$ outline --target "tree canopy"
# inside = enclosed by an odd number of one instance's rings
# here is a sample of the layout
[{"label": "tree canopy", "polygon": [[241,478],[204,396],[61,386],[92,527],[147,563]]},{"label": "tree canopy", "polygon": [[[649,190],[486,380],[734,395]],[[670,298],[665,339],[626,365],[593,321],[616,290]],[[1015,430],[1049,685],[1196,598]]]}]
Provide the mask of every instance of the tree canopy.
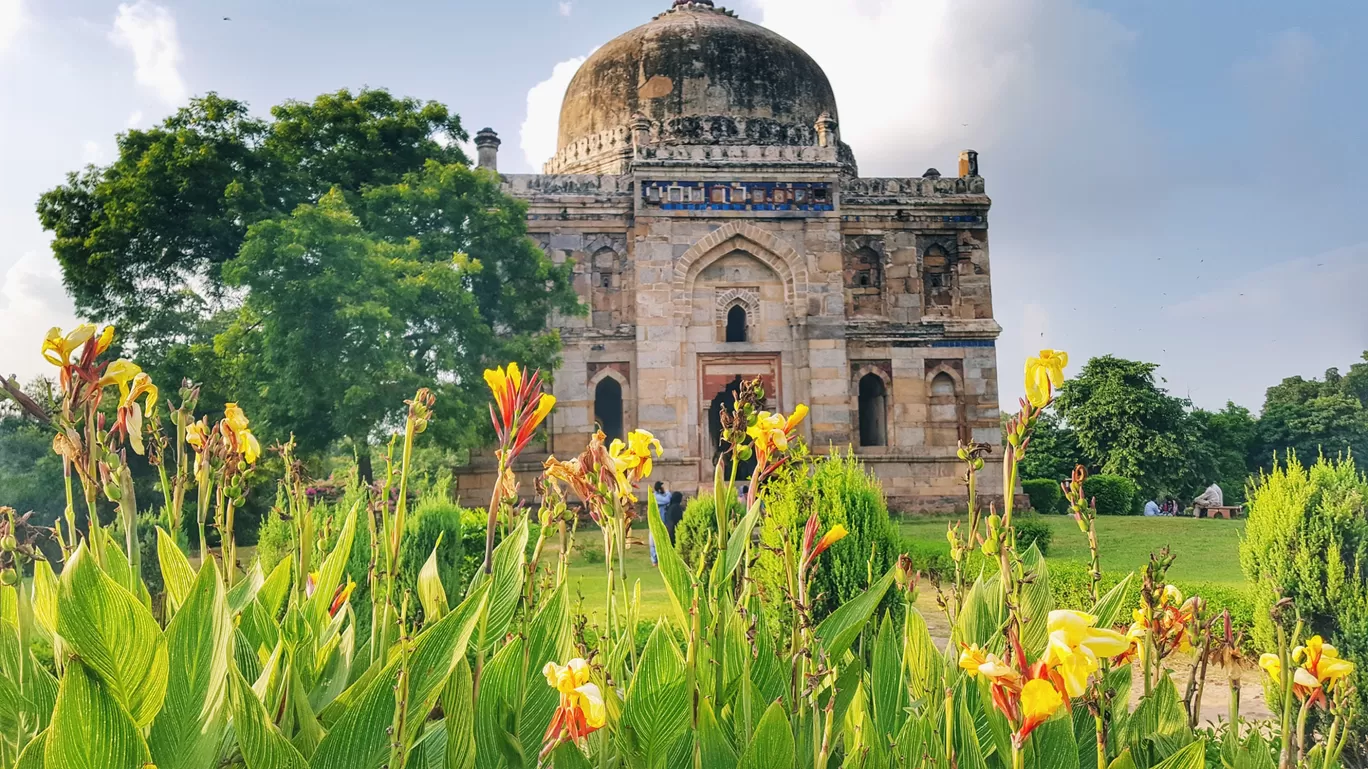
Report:
[{"label": "tree canopy", "polygon": [[204,384],[203,406],[210,409],[231,399],[248,406],[273,438],[295,432],[304,451],[320,451],[341,437],[363,442],[419,386],[446,389],[445,420],[435,427],[450,445],[470,445],[482,423],[455,385],[477,381],[484,366],[514,358],[533,366],[553,366],[560,344],[546,322],[552,313],[578,311],[567,266],[556,266],[526,237],[525,206],[501,192],[497,175],[471,169],[459,143],[468,137],[458,117],[441,104],[396,97],[383,90],[342,91],[307,102],[287,102],[272,108],[269,119],[254,118],[246,104],[213,94],[197,98],[155,128],[119,135],[119,158],[105,167],[88,167],[39,199],[40,221],[52,234],[66,284],[82,314],[117,324],[124,349],[165,385],[187,377]]},{"label": "tree canopy", "polygon": [[1167,394],[1156,377],[1157,365],[1105,356],[1091,360],[1074,379],[1066,381],[1054,405],[1044,413],[1022,466],[1023,478],[1066,479],[1074,464],[1082,464],[1091,471],[1119,474],[1134,479],[1148,496],[1172,495],[1187,499],[1215,481],[1232,503],[1243,500],[1248,478],[1293,451],[1310,462],[1317,456],[1368,455],[1368,356],[1365,352],[1363,362],[1353,364],[1345,375],[1331,368],[1321,380],[1292,377],[1268,389],[1261,415],[1231,402],[1218,412],[1193,407],[1189,401]]}]

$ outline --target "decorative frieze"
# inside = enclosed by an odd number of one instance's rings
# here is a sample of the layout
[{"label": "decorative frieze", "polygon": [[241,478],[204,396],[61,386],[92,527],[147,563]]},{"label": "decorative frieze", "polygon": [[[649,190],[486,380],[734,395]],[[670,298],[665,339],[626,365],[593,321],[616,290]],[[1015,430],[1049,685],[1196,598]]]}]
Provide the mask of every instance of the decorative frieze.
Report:
[{"label": "decorative frieze", "polygon": [[824,182],[777,182],[651,181],[639,182],[639,194],[643,205],[664,210],[695,211],[773,211],[824,212],[834,210],[831,184]]}]

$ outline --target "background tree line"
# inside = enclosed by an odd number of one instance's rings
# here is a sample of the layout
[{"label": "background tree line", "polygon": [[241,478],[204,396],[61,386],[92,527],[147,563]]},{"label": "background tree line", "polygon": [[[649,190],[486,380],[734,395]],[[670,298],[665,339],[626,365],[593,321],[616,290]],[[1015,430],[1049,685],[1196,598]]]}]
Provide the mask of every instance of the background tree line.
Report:
[{"label": "background tree line", "polygon": [[1366,351],[1361,362],[1352,364],[1345,375],[1333,367],[1320,379],[1288,378],[1268,389],[1260,415],[1229,401],[1219,412],[1196,408],[1189,400],[1169,394],[1156,374],[1158,365],[1106,356],[1091,359],[1074,379],[1067,380],[1053,405],[1045,412],[1022,466],[1023,478],[1064,480],[1078,463],[1093,473],[1117,475],[1134,480],[1145,498],[1190,500],[1213,481],[1221,486],[1228,502],[1243,503],[1246,480],[1293,451],[1305,462],[1314,462],[1319,455],[1368,457],[1368,355]]},{"label": "background tree line", "polygon": [[[583,312],[571,285],[571,264],[556,264],[527,236],[525,204],[503,193],[498,175],[472,168],[460,145],[468,136],[458,116],[441,104],[394,96],[383,90],[340,91],[306,102],[286,102],[257,118],[244,103],[212,94],[197,98],[155,127],[118,135],[118,158],[106,166],[88,166],[42,196],[36,206],[80,315],[118,328],[119,354],[137,361],[173,401],[183,379],[202,385],[198,411],[221,416],[224,403],[237,402],[247,411],[266,446],[294,435],[300,455],[318,461],[330,454],[356,455],[365,475],[378,437],[402,420],[403,401],[421,386],[436,390],[441,406],[431,430],[440,449],[453,452],[484,443],[487,421],[481,372],[492,364],[514,360],[553,371],[561,342],[547,322],[553,315]],[[0,483],[8,502],[53,514],[64,505],[50,445],[11,410],[0,409]]]}]

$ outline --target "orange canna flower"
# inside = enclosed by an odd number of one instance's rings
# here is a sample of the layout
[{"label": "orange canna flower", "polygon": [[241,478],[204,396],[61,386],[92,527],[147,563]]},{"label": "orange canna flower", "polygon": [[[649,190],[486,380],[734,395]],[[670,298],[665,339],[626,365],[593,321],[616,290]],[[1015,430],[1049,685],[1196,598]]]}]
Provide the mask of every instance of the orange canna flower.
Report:
[{"label": "orange canna flower", "polygon": [[542,392],[543,383],[539,371],[527,376],[514,361],[506,369],[501,367],[484,371],[484,378],[494,398],[494,403],[490,407],[491,420],[498,436],[503,459],[507,463],[522,452],[535,430],[545,419],[554,407],[556,400],[554,396]]},{"label": "orange canna flower", "polygon": [[564,667],[549,661],[542,670],[548,684],[559,693],[559,704],[544,737],[543,757],[563,742],[581,740],[604,726],[607,719],[606,707],[601,691],[597,685],[591,682],[591,668],[585,660],[578,658],[570,660]]}]

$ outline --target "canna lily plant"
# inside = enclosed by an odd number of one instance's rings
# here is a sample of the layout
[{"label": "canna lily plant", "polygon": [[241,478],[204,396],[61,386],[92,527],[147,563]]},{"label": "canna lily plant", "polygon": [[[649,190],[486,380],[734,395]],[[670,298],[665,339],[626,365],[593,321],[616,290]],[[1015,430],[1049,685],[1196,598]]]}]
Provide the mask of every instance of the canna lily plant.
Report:
[{"label": "canna lily plant", "polygon": [[[547,459],[527,505],[511,471],[556,402],[515,363],[488,371],[500,473],[489,508],[485,558],[470,585],[443,585],[436,565],[442,539],[412,583],[399,580],[413,451],[440,405],[426,389],[412,398],[380,484],[352,507],[334,510],[313,500],[290,442],[269,449],[284,461],[276,506],[290,527],[291,550],[277,565],[236,564],[233,517],[264,454],[246,414],[232,403],[218,421],[194,413],[196,390],[186,383],[167,432],[160,432],[157,391],[130,366],[100,361],[114,336],[91,328],[48,335],[43,354],[62,370],[62,410],[49,416],[57,447],[82,492],[117,497],[122,515],[138,509],[120,484],[138,443],[160,458],[166,521],[183,521],[181,505],[196,504],[201,545],[192,558],[173,529],[156,532],[164,595],[150,595],[137,576],[135,541],[121,544],[68,511],[58,536],[66,559],[60,571],[40,559],[42,532],[10,508],[0,512],[0,768],[163,769],[615,769],[795,767],[799,769],[1200,769],[1217,752],[1226,766],[1269,766],[1275,757],[1262,729],[1228,730],[1214,752],[1191,725],[1168,666],[1212,642],[1199,602],[1166,588],[1163,555],[1146,569],[1140,609],[1124,605],[1133,576],[1095,598],[1087,612],[1055,606],[1047,563],[1036,548],[1019,548],[1014,524],[1016,465],[1029,450],[1035,421],[1062,380],[1067,355],[1045,350],[1027,370],[1028,399],[1006,426],[1002,495],[985,506],[977,482],[992,448],[979,443],[961,448],[971,512],[947,536],[960,555],[944,606],[952,624],[948,638],[934,640],[916,601],[917,574],[906,555],[885,574],[869,573],[862,593],[824,617],[815,611],[814,579],[853,538],[819,503],[776,549],[784,567],[780,595],[762,594],[751,572],[759,555],[754,536],[775,490],[776,472],[806,472],[804,405],[782,415],[769,408],[759,382],[747,382],[722,418],[726,449],[714,470],[715,509],[707,559],[690,568],[672,544],[649,494],[638,502],[665,449],[645,430],[609,443],[596,433],[572,460]],[[1282,766],[1323,769],[1339,766],[1352,664],[1318,636],[1299,643],[1300,627],[1264,666],[1284,708]],[[624,557],[633,522],[643,517],[656,541],[668,606],[663,617],[643,618],[640,585]],[[603,533],[607,584],[601,598],[578,597],[567,562],[580,515]],[[1100,573],[1101,558],[1080,475],[1070,496]],[[365,531],[374,545],[364,578],[348,570]],[[559,531],[561,554],[556,565],[541,565],[542,546]],[[1136,705],[1129,704],[1136,666],[1146,682]],[[207,546],[208,522],[218,527],[222,548]],[[978,575],[970,572],[972,551],[984,553]]]}]

